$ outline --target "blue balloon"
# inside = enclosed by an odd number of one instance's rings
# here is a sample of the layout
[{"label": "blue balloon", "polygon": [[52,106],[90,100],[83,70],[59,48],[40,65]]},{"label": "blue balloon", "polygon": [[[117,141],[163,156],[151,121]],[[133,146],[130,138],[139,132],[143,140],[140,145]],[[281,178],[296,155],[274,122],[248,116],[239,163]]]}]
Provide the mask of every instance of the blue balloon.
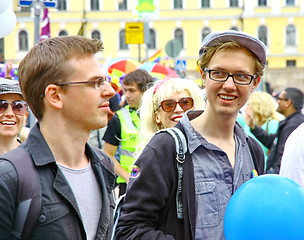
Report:
[{"label": "blue balloon", "polygon": [[304,189],[292,180],[275,174],[268,174],[259,176],[252,179],[243,184],[234,194],[231,198],[227,206],[224,218],[224,231],[226,240],[304,240]]}]

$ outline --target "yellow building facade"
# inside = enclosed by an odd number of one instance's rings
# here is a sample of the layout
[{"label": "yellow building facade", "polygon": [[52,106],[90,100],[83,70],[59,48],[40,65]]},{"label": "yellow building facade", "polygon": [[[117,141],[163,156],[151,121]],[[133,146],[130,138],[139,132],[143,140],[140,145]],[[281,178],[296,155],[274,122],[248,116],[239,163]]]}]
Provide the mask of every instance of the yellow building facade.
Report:
[{"label": "yellow building facade", "polygon": [[[156,0],[58,0],[58,5],[60,9],[50,8],[49,13],[52,37],[65,34],[72,35],[77,35],[83,22],[86,22],[83,35],[87,37],[99,37],[104,41],[105,51],[99,56],[101,62],[113,57],[126,57],[137,60],[143,61],[160,49],[163,49],[161,62],[167,65],[174,66],[176,60],[185,60],[187,72],[196,74],[196,63],[199,48],[204,37],[208,32],[232,29],[244,31],[261,39],[267,46],[268,64],[266,77],[271,82],[273,77],[278,78],[285,72],[298,73],[298,81],[304,81],[304,76],[303,72],[304,64],[304,0],[189,0],[170,0],[166,1]],[[13,5],[17,18],[17,23],[13,32],[4,39],[4,58],[18,63],[35,42],[35,25],[34,8],[22,8],[18,5],[19,1],[13,0]],[[125,28],[127,22],[137,22],[144,21],[149,33],[150,45],[144,44],[131,44],[127,45],[123,42],[125,38]],[[174,58],[168,57],[166,53],[166,44],[175,37],[182,42],[182,48],[179,54]],[[153,3],[156,9],[150,17],[137,18],[136,6],[144,3]],[[282,79],[276,87],[289,83]]]}]

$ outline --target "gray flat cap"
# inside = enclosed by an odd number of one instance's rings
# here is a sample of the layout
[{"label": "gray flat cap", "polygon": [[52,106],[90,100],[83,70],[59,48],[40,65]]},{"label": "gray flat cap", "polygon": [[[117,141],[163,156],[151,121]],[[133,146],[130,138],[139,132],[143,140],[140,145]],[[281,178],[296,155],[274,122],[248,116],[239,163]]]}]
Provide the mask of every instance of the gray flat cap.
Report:
[{"label": "gray flat cap", "polygon": [[266,47],[264,43],[258,39],[246,33],[237,31],[229,30],[227,31],[218,31],[212,32],[205,37],[202,43],[201,47],[199,51],[199,57],[203,54],[205,46],[206,47],[213,46],[217,44],[218,43],[222,43],[230,41],[234,41],[238,43],[242,46],[252,51],[257,57],[261,63],[265,65],[266,63]]},{"label": "gray flat cap", "polygon": [[20,89],[19,82],[17,80],[13,80],[2,78],[0,76],[0,95],[3,94],[11,94],[9,93],[20,94],[22,97],[22,93]]}]

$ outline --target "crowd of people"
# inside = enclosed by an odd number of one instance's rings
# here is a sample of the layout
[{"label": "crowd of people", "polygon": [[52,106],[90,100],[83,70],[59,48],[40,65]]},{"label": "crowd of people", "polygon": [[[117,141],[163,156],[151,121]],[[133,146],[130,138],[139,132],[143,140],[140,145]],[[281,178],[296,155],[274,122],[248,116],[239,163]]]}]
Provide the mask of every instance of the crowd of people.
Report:
[{"label": "crowd of people", "polygon": [[[198,66],[204,86],[199,86],[189,77],[154,79],[146,70],[138,69],[126,74],[122,80],[122,91],[125,102],[119,102],[122,98],[113,88],[101,68],[96,54],[103,50],[103,41],[77,36],[54,37],[37,43],[20,62],[18,70],[18,80],[0,78],[0,239],[60,239],[113,239],[114,234],[116,239],[197,239],[224,240],[224,213],[231,197],[245,182],[258,175],[275,173],[292,179],[304,187],[304,155],[301,137],[304,126],[304,116],[302,112],[304,96],[300,89],[293,87],[284,88],[276,98],[267,92],[255,91],[261,81],[266,65],[266,47],[261,41],[246,32],[230,31],[211,32],[203,41],[198,51]],[[20,202],[19,182],[23,181],[17,170],[17,163],[11,160],[8,153],[18,147],[32,160],[40,186],[40,208],[30,229],[28,223],[33,208],[30,201]],[[173,138],[161,129],[177,127],[185,137],[187,150],[182,163],[177,165],[176,144]],[[120,189],[117,196],[125,196],[117,226],[113,228],[116,188]],[[25,126],[30,112],[35,116],[35,124],[29,128]]]}]

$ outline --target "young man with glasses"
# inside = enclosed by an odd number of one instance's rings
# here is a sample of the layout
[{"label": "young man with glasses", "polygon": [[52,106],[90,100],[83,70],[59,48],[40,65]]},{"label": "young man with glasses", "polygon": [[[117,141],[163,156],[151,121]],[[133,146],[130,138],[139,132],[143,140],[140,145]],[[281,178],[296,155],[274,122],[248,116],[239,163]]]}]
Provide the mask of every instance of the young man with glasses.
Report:
[{"label": "young man with glasses", "polygon": [[[103,51],[103,43],[98,40],[94,40],[79,36],[69,36],[47,39],[40,42],[33,47],[21,62],[19,66],[19,78],[22,94],[38,121],[32,128],[27,140],[21,146],[33,162],[40,184],[40,199],[41,209],[37,221],[27,239],[110,239],[113,223],[113,198],[112,191],[115,179],[112,163],[108,156],[87,144],[90,130],[101,128],[107,124],[107,117],[109,110],[109,99],[114,95],[114,91],[103,74],[96,53]],[[16,232],[15,223],[22,219],[16,217],[17,208],[18,178],[16,171],[10,162],[1,157],[0,162],[0,239],[24,239]],[[28,226],[26,222],[23,229],[27,230]]]},{"label": "young man with glasses", "polygon": [[[224,240],[223,220],[226,207],[231,196],[244,182],[257,175],[263,173],[264,163],[264,154],[259,144],[247,136],[241,126],[235,122],[239,111],[247,101],[251,92],[256,88],[260,81],[266,62],[266,50],[264,44],[254,37],[242,32],[230,31],[212,32],[204,39],[199,52],[200,57],[198,62],[206,89],[207,105],[205,110],[189,110],[176,125],[185,132],[188,150],[183,166],[182,191],[182,201],[177,193],[178,180],[176,166],[176,150],[173,138],[166,133],[159,133],[153,137],[136,162],[140,173],[130,180],[117,229],[118,239],[168,239],[189,240],[193,239]],[[177,214],[177,211],[182,209],[182,214]]]},{"label": "young man with glasses", "polygon": [[279,95],[277,99],[278,106],[277,111],[286,117],[279,124],[277,133],[273,134],[269,134],[264,130],[260,127],[256,126],[251,118],[245,118],[248,126],[250,127],[250,130],[260,142],[270,149],[267,162],[266,169],[266,173],[274,173],[278,174],[280,170],[281,165],[281,161],[286,141],[289,136],[300,124],[304,122],[304,116],[301,111],[303,107],[304,96],[302,90],[293,87],[289,87],[284,89]]}]

